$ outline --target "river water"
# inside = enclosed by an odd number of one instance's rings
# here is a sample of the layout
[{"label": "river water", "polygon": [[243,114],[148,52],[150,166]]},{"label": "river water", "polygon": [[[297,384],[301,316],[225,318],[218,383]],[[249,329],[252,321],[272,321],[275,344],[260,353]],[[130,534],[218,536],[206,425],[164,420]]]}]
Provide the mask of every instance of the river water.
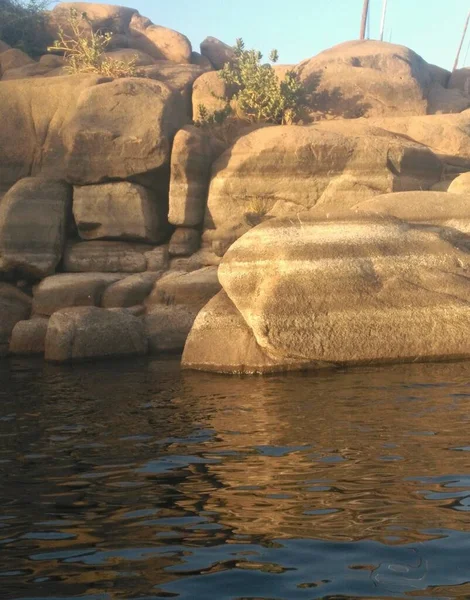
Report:
[{"label": "river water", "polygon": [[84,599],[93,600],[177,598],[183,600],[308,600],[316,598],[470,598],[470,363],[413,365],[255,378],[234,378],[202,373],[180,373],[177,360],[142,360],[59,367],[29,360],[0,363],[0,599]]}]

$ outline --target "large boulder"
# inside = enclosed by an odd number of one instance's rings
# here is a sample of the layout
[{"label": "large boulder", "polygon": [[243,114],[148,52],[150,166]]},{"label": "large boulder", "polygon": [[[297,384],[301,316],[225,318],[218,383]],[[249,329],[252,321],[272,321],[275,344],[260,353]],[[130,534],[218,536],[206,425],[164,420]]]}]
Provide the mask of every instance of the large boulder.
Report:
[{"label": "large boulder", "polygon": [[112,239],[156,243],[162,240],[165,236],[166,215],[161,214],[165,206],[165,202],[159,202],[154,193],[140,185],[127,182],[116,182],[107,184],[84,186],[75,186],[74,193],[73,212],[80,236],[83,240]]},{"label": "large boulder", "polygon": [[148,346],[142,321],[126,311],[114,311],[92,307],[81,307],[64,309],[55,313],[49,321],[45,344],[45,358],[50,361],[57,362],[65,362],[116,357],[146,355]]},{"label": "large boulder", "polygon": [[106,288],[121,279],[123,275],[97,272],[95,273],[63,273],[48,277],[42,280],[34,289],[33,312],[36,315],[50,316],[55,312],[64,308],[82,306],[100,306]]},{"label": "large boulder", "polygon": [[72,11],[76,11],[79,16],[85,13],[92,30],[96,32],[124,34],[128,32],[130,21],[137,10],[130,8],[119,6],[86,2],[62,2],[54,7],[50,15],[50,28],[52,32],[57,33],[60,26],[68,33],[68,24]]},{"label": "large boulder", "polygon": [[72,195],[70,186],[62,182],[37,178],[25,178],[16,183],[6,194],[0,204],[0,269],[7,271],[14,271],[32,278],[42,278],[53,273],[62,257],[67,231],[67,222],[71,212]]},{"label": "large boulder", "polygon": [[80,185],[99,183],[115,179],[127,179],[151,172],[156,172],[168,164],[172,139],[177,130],[186,123],[187,118],[182,101],[176,93],[160,82],[139,78],[125,78],[94,86],[82,92],[78,99],[76,111],[68,122],[63,133],[67,154],[67,177],[72,183]]},{"label": "large boulder", "polygon": [[22,292],[16,287],[7,283],[0,282],[0,357],[6,356],[8,350],[10,337],[14,327],[18,322],[29,318],[31,311],[31,298]]},{"label": "large boulder", "polygon": [[203,222],[209,184],[211,167],[213,162],[225,149],[224,143],[215,139],[210,133],[201,128],[190,126],[186,126],[177,133],[174,140],[171,157],[169,211],[169,222],[174,225],[188,227],[194,227],[199,225]]},{"label": "large boulder", "polygon": [[234,48],[214,37],[207,37],[200,45],[201,55],[206,57],[214,67],[214,68],[219,70],[223,68],[225,64],[234,60],[235,56]]},{"label": "large boulder", "polygon": [[251,227],[267,217],[288,215],[294,218],[300,213],[327,206],[333,211],[342,210],[381,193],[418,189],[428,189],[440,179],[442,167],[438,158],[427,148],[410,140],[362,122],[350,126],[350,122],[345,120],[311,127],[292,126],[288,127],[277,126],[261,128],[240,138],[213,165],[205,222],[206,228],[228,230],[224,234],[232,243],[247,222]]},{"label": "large boulder", "polygon": [[0,53],[0,76],[2,76],[8,71],[12,69],[16,69],[28,65],[34,65],[35,61],[25,53],[17,48],[12,48]]},{"label": "large boulder", "polygon": [[12,49],[11,48],[7,43],[0,40],[0,54],[7,51],[8,50]]},{"label": "large boulder", "polygon": [[236,90],[233,86],[229,85],[222,80],[217,72],[212,71],[201,74],[194,82],[192,93],[192,111],[194,120],[199,120],[200,114],[200,106],[204,107],[210,114],[215,112],[224,110],[227,104],[226,99],[230,98]]},{"label": "large boulder", "polygon": [[370,40],[345,42],[300,63],[297,68],[300,77],[309,92],[312,110],[334,116],[349,118],[380,116],[426,115],[429,111],[428,96],[432,85],[435,81],[435,72],[418,54],[403,46]]},{"label": "large boulder", "polygon": [[19,321],[15,326],[12,332],[9,349],[10,354],[27,356],[28,355],[38,355],[44,353],[45,345],[45,341],[49,318],[39,316],[28,320]]},{"label": "large boulder", "polygon": [[448,192],[456,194],[463,194],[467,196],[470,205],[470,172],[465,172],[467,173],[463,173],[454,179],[450,184],[447,190]]},{"label": "large boulder", "polygon": [[66,75],[68,74],[63,66],[58,67],[38,62],[33,62],[33,63],[10,69],[3,74],[2,81],[39,77],[56,77]]},{"label": "large boulder", "polygon": [[149,352],[152,354],[157,354],[165,352],[180,353],[184,348],[187,338],[200,309],[200,307],[184,305],[154,305],[147,312],[144,318],[144,323],[149,346]]},{"label": "large boulder", "polygon": [[[207,306],[196,322],[187,342],[183,359],[184,367],[230,372],[260,372],[328,366],[446,359],[470,356],[470,304],[470,281],[467,276],[470,265],[470,252],[461,246],[462,235],[452,229],[410,224],[381,216],[377,218],[331,222],[307,220],[301,223],[290,220],[273,220],[253,229],[234,244],[225,256],[219,268],[219,277],[226,295],[233,305],[230,309],[223,297]],[[229,311],[229,318],[224,320],[225,306]],[[232,343],[244,344],[234,350]],[[246,327],[236,332],[242,321]],[[259,353],[266,356],[265,363]]]},{"label": "large boulder", "polygon": [[127,63],[131,63],[138,67],[154,65],[156,61],[153,57],[146,53],[136,49],[124,48],[126,49],[118,49],[106,52],[104,55],[106,59]]},{"label": "large boulder", "polygon": [[132,17],[129,27],[130,32],[129,47],[141,50],[152,56],[158,60],[168,60],[178,63],[190,63],[192,50],[191,44],[188,38],[182,34],[178,32],[168,28],[153,24],[150,20],[136,13]]},{"label": "large boulder", "polygon": [[146,272],[131,275],[112,284],[105,290],[102,297],[101,304],[104,308],[113,308],[117,307],[122,308],[137,306],[143,304],[151,292],[156,282],[161,276],[163,272]]},{"label": "large boulder", "polygon": [[178,227],[173,234],[169,243],[169,254],[172,256],[190,256],[199,250],[201,242],[201,232],[195,229],[184,227]]},{"label": "large boulder", "polygon": [[457,89],[461,91],[468,96],[470,96],[470,68],[466,67],[466,68],[457,69],[453,71],[450,77],[448,84],[448,88]]},{"label": "large boulder", "polygon": [[152,246],[145,244],[110,241],[88,241],[68,244],[64,253],[64,270],[71,273],[82,272],[127,273],[136,273],[151,270],[157,271],[162,269],[155,264],[160,260],[165,260],[164,253],[158,253],[157,258],[154,254]]}]

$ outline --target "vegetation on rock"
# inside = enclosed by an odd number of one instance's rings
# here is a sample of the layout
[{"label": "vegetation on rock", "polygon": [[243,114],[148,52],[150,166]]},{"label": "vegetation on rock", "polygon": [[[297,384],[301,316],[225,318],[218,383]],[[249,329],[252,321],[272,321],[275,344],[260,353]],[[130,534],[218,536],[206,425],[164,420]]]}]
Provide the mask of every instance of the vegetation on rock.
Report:
[{"label": "vegetation on rock", "polygon": [[50,42],[47,26],[46,8],[50,4],[49,0],[0,0],[0,39],[6,43],[13,47],[18,48],[31,55],[38,55],[43,53]]}]

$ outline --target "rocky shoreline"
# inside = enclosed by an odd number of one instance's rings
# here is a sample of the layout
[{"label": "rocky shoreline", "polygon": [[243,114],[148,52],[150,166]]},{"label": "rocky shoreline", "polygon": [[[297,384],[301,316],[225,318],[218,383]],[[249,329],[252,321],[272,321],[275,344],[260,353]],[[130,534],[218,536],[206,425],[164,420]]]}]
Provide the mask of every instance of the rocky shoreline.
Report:
[{"label": "rocky shoreline", "polygon": [[[347,42],[291,67],[316,91],[309,122],[302,125],[240,124],[217,131],[193,123],[200,104],[217,111],[228,89],[217,73],[234,56],[231,46],[207,37],[196,54],[186,36],[152,23],[131,8],[85,3],[60,3],[50,14],[50,28],[59,27],[71,7],[87,13],[91,30],[107,28],[113,33],[109,54],[122,61],[132,56],[146,76],[115,79],[92,74],[67,75],[62,56],[50,53],[34,59],[0,41],[0,305],[0,355],[44,355],[47,361],[62,362],[183,351],[182,367],[230,373],[257,373],[353,364],[469,358],[470,294],[470,68],[451,73],[428,63],[408,48],[374,41]],[[276,73],[282,81],[288,66],[276,65]]]}]

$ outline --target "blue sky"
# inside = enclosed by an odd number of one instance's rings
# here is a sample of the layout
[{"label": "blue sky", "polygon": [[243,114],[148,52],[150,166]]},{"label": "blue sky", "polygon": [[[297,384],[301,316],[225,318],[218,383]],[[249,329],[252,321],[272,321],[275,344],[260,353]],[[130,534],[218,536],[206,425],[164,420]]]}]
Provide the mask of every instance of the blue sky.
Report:
[{"label": "blue sky", "polygon": [[[232,44],[237,37],[243,37],[247,46],[259,48],[267,55],[272,48],[278,48],[281,63],[296,63],[340,42],[358,37],[363,0],[131,0],[116,2],[107,3],[127,5],[137,9],[155,23],[173,28],[188,36],[196,50],[205,36],[212,35]],[[450,69],[453,63],[467,13],[470,8],[470,0],[389,0],[389,10],[386,28],[386,39],[412,48],[428,61]],[[371,37],[378,37],[382,0],[371,0]],[[462,54],[462,63],[468,47],[466,42]],[[466,62],[470,66],[470,49]]]}]

